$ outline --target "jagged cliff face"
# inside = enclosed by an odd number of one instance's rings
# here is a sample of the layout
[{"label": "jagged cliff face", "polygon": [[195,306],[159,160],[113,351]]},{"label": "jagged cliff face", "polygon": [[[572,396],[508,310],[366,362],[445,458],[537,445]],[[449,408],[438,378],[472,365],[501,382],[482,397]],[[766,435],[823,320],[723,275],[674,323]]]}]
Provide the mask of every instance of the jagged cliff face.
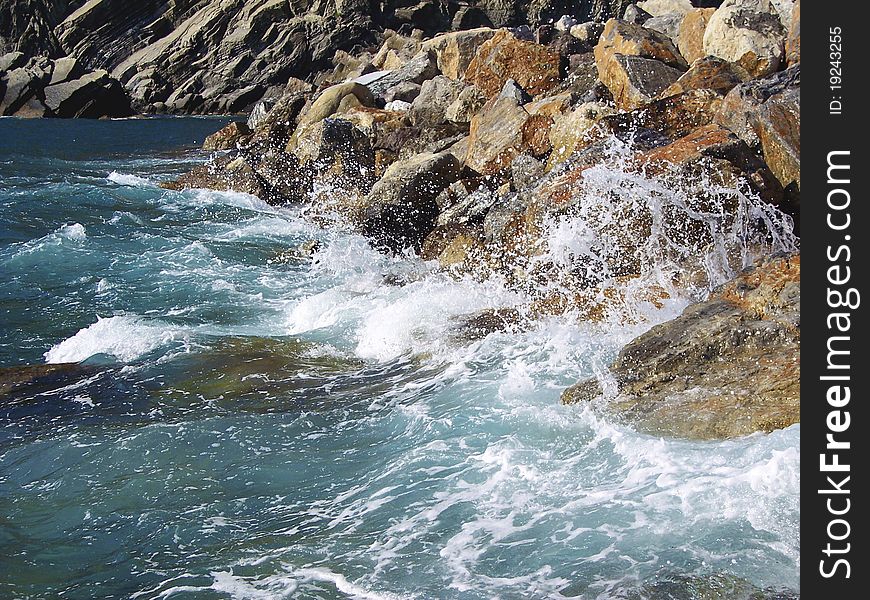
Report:
[{"label": "jagged cliff face", "polygon": [[0,0],[0,54],[18,50],[28,56],[75,57],[90,69],[106,69],[126,87],[137,109],[189,113],[230,113],[244,110],[265,95],[277,94],[291,76],[309,80],[314,72],[328,68],[337,49],[350,51],[375,44],[379,33],[386,27],[409,31],[417,27],[430,35],[439,31],[483,25],[499,26],[529,24],[533,26],[566,13],[581,19],[607,17],[621,10],[624,0],[441,0]]}]

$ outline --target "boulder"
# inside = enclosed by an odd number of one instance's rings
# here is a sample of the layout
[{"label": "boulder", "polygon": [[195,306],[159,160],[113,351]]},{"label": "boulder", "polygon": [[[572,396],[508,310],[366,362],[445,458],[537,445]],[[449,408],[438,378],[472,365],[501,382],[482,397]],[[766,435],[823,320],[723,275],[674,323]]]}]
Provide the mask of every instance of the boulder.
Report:
[{"label": "boulder", "polygon": [[582,104],[566,114],[556,118],[549,132],[549,138],[553,151],[549,158],[548,165],[550,169],[556,164],[565,160],[576,150],[585,144],[587,134],[603,117],[614,114],[614,110],[603,103],[592,102]]},{"label": "boulder", "polygon": [[483,27],[487,27],[491,28],[493,25],[490,19],[483,10],[475,6],[461,6],[456,12],[451,22],[451,29],[458,31],[465,31],[476,28]]},{"label": "boulder", "polygon": [[34,97],[37,91],[41,89],[44,83],[40,78],[40,74],[24,67],[18,67],[4,74],[0,74],[0,115],[14,115],[30,100]]},{"label": "boulder", "polygon": [[208,136],[203,143],[202,149],[211,151],[235,149],[241,142],[249,137],[252,133],[246,122],[240,121],[234,121],[225,126],[215,133]]},{"label": "boulder", "polygon": [[722,101],[720,94],[707,88],[683,92],[662,98],[634,111],[601,117],[599,127],[603,132],[612,133],[618,136],[629,135],[633,132],[653,132],[661,134],[664,143],[676,140],[711,122],[720,109]]},{"label": "boulder", "polygon": [[711,16],[706,28],[703,40],[705,53],[738,64],[753,77],[761,77],[777,71],[782,60],[786,31],[773,4],[768,0],[725,0],[722,4]]},{"label": "boulder", "polygon": [[688,67],[672,42],[663,34],[626,21],[611,19],[607,23],[594,52],[595,59],[600,79],[611,93],[618,106],[627,110],[631,110],[649,102],[675,81]]},{"label": "boulder", "polygon": [[657,60],[620,54],[615,54],[611,60],[599,64],[599,71],[601,79],[613,96],[614,100],[619,107],[626,110],[632,110],[649,103],[671,85],[680,78],[683,72]]},{"label": "boulder", "polygon": [[661,97],[667,97],[692,90],[705,89],[712,90],[724,95],[736,86],[742,83],[748,76],[740,67],[733,63],[712,56],[696,60],[690,67],[688,71],[661,93]]},{"label": "boulder", "polygon": [[470,123],[475,114],[479,112],[487,102],[487,98],[485,94],[479,90],[476,86],[470,85],[462,90],[456,98],[447,108],[445,112],[445,118],[451,122],[464,125]]},{"label": "boulder", "polygon": [[707,25],[716,8],[697,8],[685,14],[680,24],[679,30],[675,41],[682,56],[690,63],[707,56],[704,46],[704,36]]},{"label": "boulder", "polygon": [[663,33],[645,28],[639,25],[616,19],[611,19],[606,23],[602,34],[594,50],[594,54],[599,71],[606,70],[608,62],[614,61],[618,55],[622,55],[656,60],[675,69],[685,70],[688,66],[685,60],[680,54],[670,39]]},{"label": "boulder", "polygon": [[533,96],[547,92],[557,85],[560,79],[560,59],[557,53],[533,42],[521,39],[511,31],[499,30],[495,35],[481,45],[477,53],[471,61],[465,73],[465,79],[476,86],[488,96],[492,97],[500,91],[508,79],[512,79],[528,93]]},{"label": "boulder", "polygon": [[166,189],[178,190],[202,188],[223,191],[233,191],[251,194],[267,201],[274,201],[269,192],[268,187],[260,176],[245,159],[239,156],[225,156],[207,164],[195,167],[189,172],[182,175],[174,181],[161,182],[160,186]]},{"label": "boulder", "polygon": [[425,153],[391,164],[381,179],[374,185],[366,198],[359,218],[362,232],[382,248],[394,252],[400,252],[409,247],[419,251],[425,237],[433,228],[439,210],[435,199],[442,190],[460,178],[461,164],[451,152],[442,152],[437,154]]},{"label": "boulder", "polygon": [[684,12],[675,14],[669,14],[651,18],[644,23],[644,27],[662,33],[675,43],[678,40],[680,27],[685,16]]},{"label": "boulder", "polygon": [[455,31],[439,35],[423,43],[422,49],[434,51],[436,58],[437,66],[441,73],[451,79],[459,79],[463,77],[468,67],[481,45],[490,39],[496,34],[496,30],[488,27],[482,27],[461,31]]},{"label": "boulder", "polygon": [[637,6],[637,4],[633,3],[627,6],[622,16],[622,20],[632,24],[643,25],[653,16]]},{"label": "boulder", "polygon": [[288,148],[299,160],[301,165],[314,169],[318,176],[345,183],[343,188],[361,190],[365,193],[370,186],[373,174],[374,158],[369,139],[361,129],[356,127],[351,121],[339,118],[327,118],[306,128],[302,134],[296,138],[292,148]]},{"label": "boulder", "polygon": [[796,0],[789,25],[785,46],[785,56],[788,66],[800,63],[800,0]]},{"label": "boulder", "polygon": [[602,23],[593,21],[591,21],[572,26],[569,31],[572,36],[591,47],[594,47],[598,42],[603,31],[604,27]]},{"label": "boulder", "polygon": [[0,74],[17,69],[24,66],[27,62],[27,58],[24,53],[17,51],[13,51],[0,56]]},{"label": "boulder", "polygon": [[437,75],[438,71],[434,52],[428,51],[421,51],[401,67],[386,73],[382,76],[366,84],[370,92],[378,99],[383,102],[388,91],[397,86],[406,83],[421,84]]},{"label": "boulder", "polygon": [[498,98],[488,103],[486,107],[471,119],[467,156],[465,160],[466,166],[483,175],[491,175],[496,174],[508,168],[515,157],[528,148],[523,139],[524,128],[532,116],[512,98]]},{"label": "boulder", "polygon": [[328,87],[323,91],[309,107],[299,116],[298,127],[302,128],[342,112],[353,106],[374,106],[375,100],[371,92],[366,86],[356,82],[348,82]]},{"label": "boulder", "polygon": [[[697,439],[722,439],[786,427],[800,421],[800,255],[766,258],[712,292],[708,299],[689,306],[680,317],[655,327],[624,347],[610,370],[617,387],[616,393],[606,405],[606,409],[619,415],[640,430],[654,434]],[[601,395],[602,387],[596,379],[584,381],[566,390],[561,397],[564,403],[588,401]]]},{"label": "boulder", "polygon": [[[721,107],[715,116],[715,121],[731,130],[751,147],[761,147],[761,140],[759,134],[761,127],[760,120],[764,115],[761,107],[773,97],[782,95],[796,101],[800,99],[800,66],[799,64],[778,73],[743,83],[731,90],[723,99]],[[794,115],[799,118],[799,112]]]},{"label": "boulder", "polygon": [[423,83],[419,95],[414,99],[409,115],[412,124],[417,127],[436,127],[445,123],[447,110],[457,99],[466,86],[463,82],[439,75]]},{"label": "boulder", "polygon": [[411,103],[419,96],[422,88],[421,84],[410,81],[406,81],[397,84],[386,91],[383,96],[384,103],[396,101]]}]

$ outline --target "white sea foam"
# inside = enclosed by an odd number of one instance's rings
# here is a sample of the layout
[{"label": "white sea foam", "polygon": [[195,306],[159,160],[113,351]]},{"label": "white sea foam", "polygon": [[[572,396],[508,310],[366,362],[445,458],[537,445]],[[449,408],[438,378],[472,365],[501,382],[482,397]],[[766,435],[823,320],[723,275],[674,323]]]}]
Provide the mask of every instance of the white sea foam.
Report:
[{"label": "white sea foam", "polygon": [[112,171],[107,177],[108,181],[115,183],[119,185],[134,187],[154,187],[156,184],[152,181],[146,178],[132,174],[124,173],[120,173],[116,171]]},{"label": "white sea foam", "polygon": [[121,362],[129,362],[161,346],[184,337],[184,331],[159,322],[147,320],[136,316],[115,316],[107,318],[98,318],[97,322],[81,330],[71,337],[54,346],[44,354],[47,363],[79,362],[98,354],[105,354],[113,356]]}]

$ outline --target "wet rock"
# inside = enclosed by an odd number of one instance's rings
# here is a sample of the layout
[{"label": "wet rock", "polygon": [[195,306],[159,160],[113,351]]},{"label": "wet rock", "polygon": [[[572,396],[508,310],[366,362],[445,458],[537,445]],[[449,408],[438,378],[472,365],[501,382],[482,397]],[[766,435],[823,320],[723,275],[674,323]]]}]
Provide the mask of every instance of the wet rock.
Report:
[{"label": "wet rock", "polygon": [[500,308],[496,309],[485,309],[473,314],[459,318],[450,335],[451,339],[456,343],[467,343],[482,339],[493,333],[519,330],[523,326],[524,320],[520,312],[513,308]]},{"label": "wet rock", "polygon": [[587,134],[602,118],[614,114],[614,110],[605,104],[592,102],[582,104],[569,113],[556,118],[549,132],[549,137],[553,150],[548,162],[548,168],[552,168],[556,164],[565,160],[585,143]]},{"label": "wet rock", "polygon": [[737,63],[753,77],[761,77],[775,72],[781,63],[786,32],[774,7],[770,0],[725,0],[709,19],[704,35],[704,50],[706,54],[716,56],[728,61]]},{"label": "wet rock", "polygon": [[366,199],[360,217],[362,231],[379,246],[394,252],[399,252],[410,246],[419,252],[423,240],[433,227],[438,213],[438,208],[435,199],[442,190],[460,178],[461,165],[454,155],[448,152],[436,154],[420,154],[405,160],[398,161],[390,165],[383,176],[373,187]]},{"label": "wet rock", "polygon": [[682,56],[690,63],[707,56],[704,46],[704,36],[707,25],[716,8],[698,8],[686,13],[680,24],[679,32],[675,41]]},{"label": "wet rock", "polygon": [[245,121],[236,121],[230,123],[218,131],[208,136],[205,140],[202,147],[205,150],[227,150],[235,148],[242,142],[250,136],[252,132]]},{"label": "wet rock", "polygon": [[76,363],[30,365],[7,367],[0,367],[0,407],[7,408],[19,402],[44,392],[66,386],[81,380],[97,372],[97,367],[83,365]]},{"label": "wet rock", "polygon": [[478,228],[467,228],[463,231],[451,237],[438,257],[439,264],[442,269],[451,271],[457,274],[470,273],[480,270],[481,259],[485,251],[482,234]]},{"label": "wet rock", "polygon": [[436,56],[437,67],[443,75],[451,79],[459,79],[463,77],[468,67],[481,45],[490,39],[496,34],[496,30],[486,26],[462,31],[456,31],[439,35],[423,43],[423,50],[432,50]]},{"label": "wet rock", "polygon": [[800,137],[799,133],[800,113],[800,64],[773,75],[741,84],[726,95],[714,120],[731,130],[752,147],[761,147],[766,161],[785,187],[794,186],[800,189]]},{"label": "wet rock", "polygon": [[648,19],[644,24],[644,27],[662,33],[675,43],[679,36],[680,27],[685,15],[683,14],[668,14]]},{"label": "wet rock", "polygon": [[591,21],[572,26],[570,29],[570,34],[574,37],[582,42],[584,42],[591,47],[594,47],[598,42],[603,31],[604,27],[602,23]]},{"label": "wet rock", "polygon": [[[625,346],[610,369],[619,391],[606,405],[606,410],[620,415],[640,430],[655,434],[698,439],[720,439],[783,428],[800,421],[800,256],[767,258],[714,291],[707,300],[691,305],[676,319],[657,326]],[[562,401],[568,403],[592,400],[602,394],[598,380],[586,380],[564,391]]]},{"label": "wet rock", "polygon": [[666,97],[693,90],[706,89],[715,91],[723,95],[748,78],[748,74],[735,64],[715,57],[708,57],[696,60],[685,73],[675,82],[661,93],[661,97]]},{"label": "wet rock", "polygon": [[521,106],[531,101],[533,99],[512,79],[508,79],[505,83],[498,95],[498,98],[508,98],[513,100],[517,104]]},{"label": "wet rock", "polygon": [[[492,101],[471,120],[467,155],[465,161],[466,166],[483,175],[490,175],[498,173],[508,168],[515,157],[522,152],[531,150],[530,146],[532,141],[540,143],[539,139],[531,139],[534,134],[540,134],[541,127],[536,123],[531,122],[532,116],[512,98],[498,98]],[[548,118],[542,117],[544,121]]]},{"label": "wet rock", "polygon": [[496,95],[503,87],[507,79],[512,79],[528,93],[533,96],[546,92],[556,86],[560,79],[560,62],[558,53],[534,43],[521,39],[508,30],[499,30],[494,36],[482,44],[466,70],[465,79],[475,85],[489,97]]},{"label": "wet rock", "polygon": [[511,164],[511,185],[514,191],[524,190],[532,187],[545,173],[545,163],[529,155],[521,154],[514,159]]},{"label": "wet rock", "polygon": [[242,156],[225,156],[207,164],[195,167],[189,172],[182,175],[173,181],[162,182],[160,186],[166,189],[178,190],[193,189],[208,189],[222,191],[233,191],[251,194],[269,202],[281,203],[282,199],[274,198],[262,178]]}]

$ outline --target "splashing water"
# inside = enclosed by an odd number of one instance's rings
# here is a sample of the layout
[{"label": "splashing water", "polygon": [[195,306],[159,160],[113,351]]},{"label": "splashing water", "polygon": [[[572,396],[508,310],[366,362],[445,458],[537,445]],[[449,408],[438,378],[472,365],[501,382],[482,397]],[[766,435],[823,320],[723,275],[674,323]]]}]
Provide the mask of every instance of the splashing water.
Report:
[{"label": "splashing water", "polygon": [[[649,327],[674,316],[757,254],[795,248],[788,219],[742,190],[633,171],[619,152],[586,172],[568,210],[546,221],[546,248],[535,260],[556,271],[554,290],[582,274],[597,295],[618,288],[626,299],[599,322],[572,314],[527,320],[534,297],[499,278],[454,277],[415,257],[388,257],[374,251],[365,239],[340,228],[320,230],[302,219],[298,210],[269,207],[251,196],[203,191],[168,192],[154,184],[204,159],[199,154],[164,154],[202,138],[221,124],[201,119],[76,123],[72,133],[51,122],[0,121],[9,130],[0,140],[0,201],[3,205],[0,262],[4,313],[0,364],[9,367],[49,362],[52,372],[2,399],[0,446],[0,585],[14,596],[169,598],[652,598],[668,584],[687,589],[798,589],[799,427],[722,442],[695,442],[647,437],[580,407],[560,406],[559,392],[580,378],[602,372],[623,345]],[[520,327],[472,340],[454,336],[459,318],[484,308],[515,308],[526,319]],[[626,247],[619,230],[627,220],[644,225],[630,249],[641,275],[622,277]],[[38,141],[48,132],[60,138],[54,155],[45,156]],[[312,259],[298,247],[311,239],[321,244]],[[646,298],[654,284],[666,290],[654,303]]]}]

